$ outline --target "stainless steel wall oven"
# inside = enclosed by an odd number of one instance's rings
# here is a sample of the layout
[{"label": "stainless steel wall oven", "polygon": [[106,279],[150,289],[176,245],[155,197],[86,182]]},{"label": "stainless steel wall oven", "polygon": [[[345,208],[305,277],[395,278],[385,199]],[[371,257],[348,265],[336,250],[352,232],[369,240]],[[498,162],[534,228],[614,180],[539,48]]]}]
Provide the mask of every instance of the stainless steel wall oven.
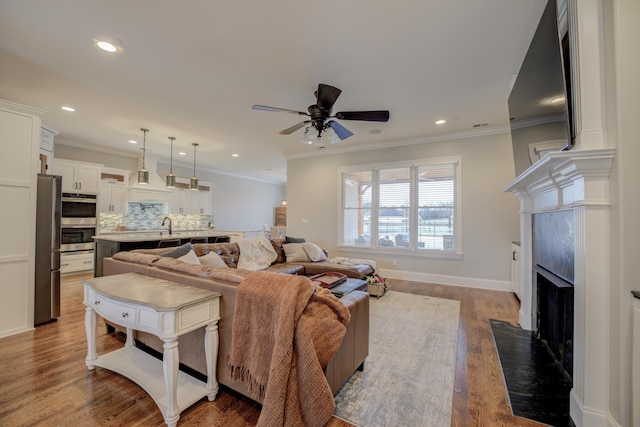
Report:
[{"label": "stainless steel wall oven", "polygon": [[95,248],[91,236],[96,235],[97,217],[97,197],[94,195],[62,193],[61,243],[60,248],[61,252],[91,251]]}]

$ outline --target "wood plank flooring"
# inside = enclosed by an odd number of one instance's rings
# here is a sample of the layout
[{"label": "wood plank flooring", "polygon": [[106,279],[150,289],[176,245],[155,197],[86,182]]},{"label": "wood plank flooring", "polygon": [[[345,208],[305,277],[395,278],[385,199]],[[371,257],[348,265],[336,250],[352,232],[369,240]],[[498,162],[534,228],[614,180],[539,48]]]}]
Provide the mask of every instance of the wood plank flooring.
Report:
[{"label": "wood plank flooring", "polygon": [[[163,418],[153,400],[137,385],[124,377],[103,369],[88,371],[85,365],[86,344],[81,280],[89,276],[65,276],[62,285],[62,317],[57,321],[39,326],[34,331],[0,339],[0,426],[163,426]],[[388,286],[391,290],[458,300],[461,302],[461,319],[458,343],[456,377],[453,400],[452,426],[543,426],[539,423],[512,416],[488,319],[493,318],[512,322],[517,320],[518,303],[514,296],[508,293],[396,280],[391,279]],[[200,401],[182,413],[179,425],[190,426],[254,426],[259,416],[260,405],[224,387],[214,402]],[[98,352],[103,353],[123,346],[123,334],[107,335],[104,327],[98,327]],[[351,425],[335,418],[328,423],[326,427],[346,427]]]}]

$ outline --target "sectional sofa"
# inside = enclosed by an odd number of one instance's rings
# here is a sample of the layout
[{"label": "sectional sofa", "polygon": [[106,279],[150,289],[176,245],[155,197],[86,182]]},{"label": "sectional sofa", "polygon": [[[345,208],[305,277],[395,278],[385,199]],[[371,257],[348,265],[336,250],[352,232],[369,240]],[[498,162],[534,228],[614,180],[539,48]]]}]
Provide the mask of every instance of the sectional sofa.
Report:
[{"label": "sectional sofa", "polygon": [[[240,249],[236,243],[192,244],[193,250],[198,257],[203,257],[212,252],[216,253],[229,268],[215,268],[203,265],[188,264],[178,259],[162,256],[173,248],[168,248],[119,252],[112,257],[104,259],[103,271],[104,275],[110,275],[133,272],[207,289],[221,293],[221,318],[219,322],[219,351],[216,371],[218,382],[246,396],[251,397],[245,385],[232,379],[227,371],[226,362],[231,347],[233,318],[236,299],[237,285],[252,272],[236,268]],[[326,369],[326,378],[334,395],[357,369],[361,369],[368,354],[369,320],[369,295],[365,292],[355,291],[343,296],[341,300],[349,310],[351,318],[341,345]],[[352,277],[360,278],[369,273],[371,267],[363,265],[350,266],[308,262],[289,263],[284,260],[276,260],[267,270],[275,273],[294,274],[315,274],[322,271],[339,271]],[[206,374],[205,358],[203,346],[204,333],[201,328],[179,338],[180,363],[202,375]],[[135,331],[137,344],[161,353],[163,349],[161,340],[151,334]]]}]

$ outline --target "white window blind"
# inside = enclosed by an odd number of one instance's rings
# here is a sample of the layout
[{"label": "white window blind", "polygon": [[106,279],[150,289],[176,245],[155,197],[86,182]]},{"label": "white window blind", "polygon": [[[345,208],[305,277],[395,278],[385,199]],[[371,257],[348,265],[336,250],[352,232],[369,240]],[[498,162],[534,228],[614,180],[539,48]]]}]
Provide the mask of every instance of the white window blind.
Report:
[{"label": "white window blind", "polygon": [[425,160],[402,164],[379,164],[366,167],[366,170],[350,170],[341,173],[342,185],[341,234],[340,238],[342,245],[395,250],[407,250],[426,253],[430,251],[458,252],[460,239],[459,220],[460,216],[459,191],[460,162],[458,158]]}]

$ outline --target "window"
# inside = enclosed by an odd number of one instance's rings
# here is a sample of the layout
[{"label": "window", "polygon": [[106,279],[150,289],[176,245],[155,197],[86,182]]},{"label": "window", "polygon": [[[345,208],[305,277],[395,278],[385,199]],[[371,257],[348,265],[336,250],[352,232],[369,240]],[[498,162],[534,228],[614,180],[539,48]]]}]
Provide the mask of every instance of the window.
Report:
[{"label": "window", "polygon": [[341,223],[339,241],[344,246],[422,253],[458,253],[460,248],[459,220],[460,216],[459,190],[460,180],[460,158],[424,160],[404,163],[380,164],[341,169]]}]

